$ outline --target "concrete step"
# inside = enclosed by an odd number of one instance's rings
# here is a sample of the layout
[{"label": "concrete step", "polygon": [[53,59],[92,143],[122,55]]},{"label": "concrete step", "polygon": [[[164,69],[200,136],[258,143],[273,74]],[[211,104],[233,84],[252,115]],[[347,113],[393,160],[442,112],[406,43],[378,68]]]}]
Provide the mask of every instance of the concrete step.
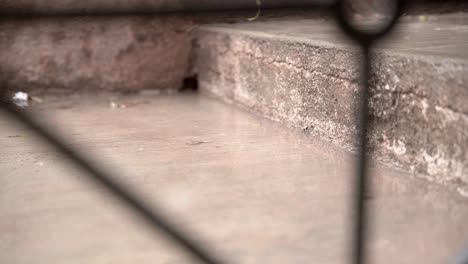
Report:
[{"label": "concrete step", "polygon": [[[303,130],[310,134],[327,140],[350,150],[355,149],[357,100],[360,89],[358,81],[359,49],[343,35],[332,21],[318,20],[296,20],[249,23],[205,25],[197,31],[196,66],[201,90],[212,94],[228,102],[234,102],[269,118]],[[372,153],[380,160],[442,184],[466,194],[468,183],[468,70],[468,14],[456,15],[405,17],[391,35],[377,47],[373,54],[370,107]]]},{"label": "concrete step", "polygon": [[[117,179],[128,184],[150,204],[164,209],[179,226],[193,234],[228,263],[270,263],[274,264],[295,263],[348,263],[351,244],[351,209],[355,159],[353,155],[328,143],[222,103],[194,94],[163,96],[148,95],[132,96],[101,95],[81,96],[77,94],[71,97],[43,97],[43,103],[33,103],[29,109],[42,122],[49,124],[74,146],[110,170]],[[0,263],[162,263],[195,263],[165,239],[154,234],[105,191],[90,183],[85,176],[54,150],[36,138],[30,129],[17,125],[0,112]],[[366,201],[371,219],[368,245],[369,263],[435,264],[448,263],[464,248],[468,234],[468,200],[439,186],[375,163],[371,171],[372,180]],[[126,108],[109,107],[109,98]]]}]

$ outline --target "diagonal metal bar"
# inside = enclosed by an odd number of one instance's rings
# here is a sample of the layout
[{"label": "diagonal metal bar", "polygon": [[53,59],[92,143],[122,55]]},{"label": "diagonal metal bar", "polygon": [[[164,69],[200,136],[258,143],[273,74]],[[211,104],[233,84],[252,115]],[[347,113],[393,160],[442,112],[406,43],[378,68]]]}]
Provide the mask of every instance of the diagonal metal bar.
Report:
[{"label": "diagonal metal bar", "polygon": [[69,145],[56,134],[52,132],[36,121],[27,114],[20,110],[10,103],[0,102],[0,108],[14,120],[26,125],[31,129],[43,140],[51,145],[63,155],[75,163],[78,167],[82,169],[89,178],[109,191],[113,194],[137,215],[141,217],[154,231],[162,232],[176,244],[187,251],[196,259],[202,263],[213,264],[226,263],[221,261],[213,255],[187,234],[178,229],[157,210],[153,208],[124,185],[114,180],[109,174],[89,160],[83,155]]}]

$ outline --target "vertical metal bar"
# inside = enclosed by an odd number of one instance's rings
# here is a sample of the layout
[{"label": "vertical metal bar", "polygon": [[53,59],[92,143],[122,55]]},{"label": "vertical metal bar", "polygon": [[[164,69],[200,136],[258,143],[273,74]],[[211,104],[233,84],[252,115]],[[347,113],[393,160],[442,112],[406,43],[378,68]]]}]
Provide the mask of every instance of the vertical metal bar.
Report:
[{"label": "vertical metal bar", "polygon": [[368,139],[367,135],[369,130],[368,119],[369,84],[370,70],[370,49],[369,45],[361,45],[363,55],[361,67],[361,86],[362,84],[361,94],[359,102],[359,108],[356,117],[358,123],[357,130],[359,139],[358,144],[359,151],[358,153],[357,172],[355,181],[353,203],[354,220],[353,227],[353,236],[355,240],[353,242],[353,255],[352,264],[362,264],[366,263],[365,249],[367,234],[368,223],[367,218],[367,211],[364,200],[368,181],[367,176],[368,178]]}]

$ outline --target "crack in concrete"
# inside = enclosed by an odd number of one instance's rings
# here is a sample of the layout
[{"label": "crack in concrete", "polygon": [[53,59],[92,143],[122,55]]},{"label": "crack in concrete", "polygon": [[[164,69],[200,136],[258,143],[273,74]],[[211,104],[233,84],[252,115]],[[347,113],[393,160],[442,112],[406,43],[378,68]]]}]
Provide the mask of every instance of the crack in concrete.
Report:
[{"label": "crack in concrete", "polygon": [[338,75],[334,75],[320,71],[317,67],[316,69],[312,69],[286,61],[287,60],[282,60],[275,58],[270,58],[258,56],[251,52],[249,52],[245,50],[235,51],[233,48],[232,52],[235,56],[239,56],[244,55],[248,56],[250,58],[268,63],[274,64],[278,66],[282,66],[283,65],[287,67],[292,68],[298,72],[306,72],[312,75],[317,73],[327,77],[337,79],[351,83],[357,83],[357,81],[339,76]]}]

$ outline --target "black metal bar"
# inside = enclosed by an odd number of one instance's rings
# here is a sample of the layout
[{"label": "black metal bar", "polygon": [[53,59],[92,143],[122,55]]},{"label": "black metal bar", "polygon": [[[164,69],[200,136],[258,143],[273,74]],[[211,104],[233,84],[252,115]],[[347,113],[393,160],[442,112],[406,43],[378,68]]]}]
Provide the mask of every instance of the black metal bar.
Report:
[{"label": "black metal bar", "polygon": [[62,154],[73,162],[86,173],[84,175],[109,191],[135,213],[143,219],[156,231],[161,231],[176,244],[180,246],[190,253],[195,258],[203,263],[212,264],[224,263],[212,255],[204,248],[187,234],[178,229],[157,210],[153,208],[142,199],[123,184],[118,182],[105,171],[97,166],[90,160],[76,150],[69,146],[56,134],[47,129],[42,125],[10,103],[0,103],[0,108],[11,117],[15,120],[26,125],[30,128],[44,141],[51,145]]},{"label": "black metal bar", "polygon": [[353,255],[352,264],[362,264],[366,263],[365,254],[366,231],[368,220],[367,213],[367,209],[365,205],[365,196],[368,180],[368,141],[369,120],[368,119],[369,82],[370,72],[370,51],[369,46],[362,45],[362,58],[361,76],[362,88],[360,98],[358,101],[359,105],[359,110],[356,118],[358,123],[357,129],[359,138],[358,142],[359,146],[357,168],[354,190],[353,207],[354,219],[352,232],[354,240],[352,245],[353,249]]},{"label": "black metal bar", "polygon": [[370,52],[373,45],[392,30],[406,7],[406,0],[394,0],[394,12],[391,16],[389,21],[376,30],[371,31],[367,31],[358,28],[349,21],[349,17],[346,13],[345,0],[339,0],[334,8],[336,14],[336,18],[342,30],[353,40],[360,46],[362,53],[361,70],[360,68],[361,77],[360,79],[362,86],[360,98],[357,102],[359,107],[356,117],[358,138],[358,157],[356,169],[356,176],[354,180],[354,191],[352,203],[353,214],[354,214],[352,226],[352,236],[354,240],[352,246],[352,264],[362,264],[366,263],[365,249],[367,236],[367,231],[369,219],[365,202],[365,195],[367,191],[368,177],[368,166],[369,158],[368,153],[369,111],[368,107],[369,99],[369,80],[371,73],[371,59]]},{"label": "black metal bar", "polygon": [[265,0],[258,6],[256,0],[228,1],[229,2],[215,1],[209,1],[204,3],[197,0],[187,0],[180,4],[176,4],[156,6],[145,5],[124,7],[120,8],[111,7],[69,8],[51,8],[47,9],[43,8],[9,8],[0,4],[0,18],[12,19],[31,18],[58,17],[103,16],[103,17],[112,16],[156,15],[171,14],[190,14],[219,12],[232,12],[251,11],[256,12],[259,6],[263,11],[290,9],[307,9],[320,8],[324,10],[335,5],[335,0]]}]

